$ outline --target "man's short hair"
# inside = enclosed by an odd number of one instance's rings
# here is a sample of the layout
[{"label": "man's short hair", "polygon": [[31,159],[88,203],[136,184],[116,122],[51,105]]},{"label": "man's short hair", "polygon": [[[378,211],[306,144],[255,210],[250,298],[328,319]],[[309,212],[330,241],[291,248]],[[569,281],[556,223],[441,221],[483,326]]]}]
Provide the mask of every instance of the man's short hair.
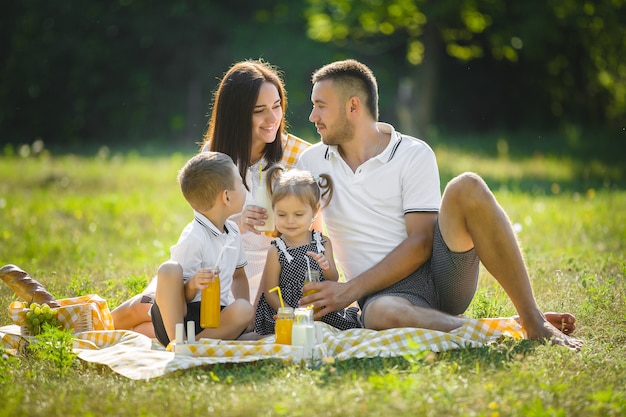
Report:
[{"label": "man's short hair", "polygon": [[379,116],[378,105],[378,88],[376,79],[369,67],[353,59],[347,59],[349,60],[337,61],[326,65],[314,72],[312,76],[312,83],[314,84],[320,81],[331,80],[339,87],[340,94],[346,100],[355,95],[362,100],[371,114],[377,122]]}]

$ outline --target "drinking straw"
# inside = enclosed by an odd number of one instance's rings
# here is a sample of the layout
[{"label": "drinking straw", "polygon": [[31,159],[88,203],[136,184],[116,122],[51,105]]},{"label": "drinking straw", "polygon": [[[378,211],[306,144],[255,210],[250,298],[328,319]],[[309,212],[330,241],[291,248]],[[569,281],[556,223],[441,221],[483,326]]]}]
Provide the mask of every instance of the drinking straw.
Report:
[{"label": "drinking straw", "polygon": [[232,249],[236,249],[234,247],[230,246],[223,246],[220,251],[218,255],[216,263],[214,267],[214,269],[218,269],[221,261],[221,258],[226,248]]},{"label": "drinking straw", "polygon": [[306,254],[304,257],[305,257],[307,263],[307,267],[309,279],[312,275],[312,273],[309,258]]},{"label": "drinking straw", "polygon": [[279,298],[280,302],[281,308],[285,308],[284,305],[284,303],[281,291],[279,286],[277,286],[269,290],[269,292],[273,292],[277,291],[278,293]]}]

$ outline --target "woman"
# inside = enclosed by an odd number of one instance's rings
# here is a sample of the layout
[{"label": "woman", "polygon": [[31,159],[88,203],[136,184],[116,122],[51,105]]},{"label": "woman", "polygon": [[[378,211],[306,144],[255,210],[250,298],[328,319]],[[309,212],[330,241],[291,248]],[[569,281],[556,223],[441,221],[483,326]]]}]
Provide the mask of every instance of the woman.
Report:
[{"label": "woman", "polygon": [[[249,264],[246,268],[251,290],[251,301],[256,299],[260,280],[271,239],[265,234],[257,231],[255,227],[264,225],[267,215],[265,210],[256,204],[255,195],[260,183],[261,171],[276,163],[280,163],[287,168],[292,168],[301,152],[309,146],[307,142],[285,133],[285,115],[287,104],[286,94],[279,71],[266,62],[249,60],[235,64],[225,75],[217,90],[212,108],[212,113],[204,139],[202,149],[226,153],[232,157],[238,168],[248,192],[245,206],[241,214],[233,219],[239,224]],[[243,117],[252,113],[252,117]]]},{"label": "woman", "polygon": [[[258,290],[271,238],[255,228],[263,225],[267,216],[265,210],[257,205],[254,196],[260,182],[261,171],[279,161],[288,169],[294,165],[302,151],[310,145],[306,142],[285,132],[286,123],[284,116],[287,106],[287,98],[281,74],[277,68],[261,60],[246,60],[234,64],[225,74],[215,92],[211,115],[203,141],[201,149],[227,153],[237,165],[247,191],[246,202],[241,214],[233,217],[240,227],[243,243],[248,259],[248,264],[245,269],[249,280],[251,300],[258,300]],[[156,289],[154,279],[144,292],[129,299],[112,311],[116,329],[130,329],[154,338],[154,331],[149,313]]]}]

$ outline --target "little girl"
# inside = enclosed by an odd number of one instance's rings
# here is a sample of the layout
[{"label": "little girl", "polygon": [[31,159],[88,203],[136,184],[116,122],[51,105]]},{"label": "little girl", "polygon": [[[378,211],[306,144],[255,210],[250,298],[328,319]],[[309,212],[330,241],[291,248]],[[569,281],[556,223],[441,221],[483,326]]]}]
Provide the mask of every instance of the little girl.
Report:
[{"label": "little girl", "polygon": [[[279,285],[285,306],[298,307],[298,302],[302,296],[303,283],[308,267],[320,272],[320,280],[327,279],[337,281],[339,276],[333,257],[331,241],[319,232],[310,228],[320,208],[320,201],[324,198],[326,205],[332,196],[333,185],[329,176],[321,173],[319,183],[314,179],[310,172],[293,169],[286,171],[279,166],[270,167],[266,175],[275,217],[275,226],[278,237],[271,242],[262,279],[262,293],[257,307],[255,322],[256,332],[261,335],[273,334],[275,326],[274,318],[280,305],[278,293],[268,291]],[[358,319],[358,308],[352,307],[344,310],[332,312],[322,317],[322,321],[339,329],[344,330],[351,328],[360,327]]]}]

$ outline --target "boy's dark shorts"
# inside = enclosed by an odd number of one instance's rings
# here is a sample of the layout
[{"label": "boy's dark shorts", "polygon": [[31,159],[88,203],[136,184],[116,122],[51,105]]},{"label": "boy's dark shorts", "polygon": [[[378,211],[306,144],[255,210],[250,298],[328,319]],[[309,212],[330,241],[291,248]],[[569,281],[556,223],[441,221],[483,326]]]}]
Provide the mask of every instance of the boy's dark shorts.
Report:
[{"label": "boy's dark shorts", "polygon": [[[171,342],[167,334],[158,305],[155,302],[151,308],[151,315],[156,337],[163,346],[166,346]],[[199,334],[203,329],[200,325],[200,302],[187,303],[187,313],[184,319],[184,323],[190,321],[194,321],[195,325],[195,335]],[[221,305],[221,309],[225,308]],[[186,332],[186,324],[184,328]]]}]

